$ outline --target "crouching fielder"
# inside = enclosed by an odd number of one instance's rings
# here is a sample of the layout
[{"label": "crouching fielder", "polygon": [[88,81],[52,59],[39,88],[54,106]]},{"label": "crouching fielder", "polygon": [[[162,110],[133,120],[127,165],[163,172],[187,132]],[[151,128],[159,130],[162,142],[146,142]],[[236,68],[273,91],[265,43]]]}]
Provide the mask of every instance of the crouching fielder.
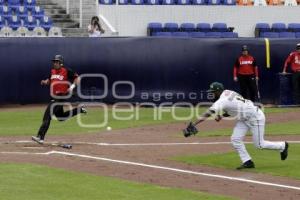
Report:
[{"label": "crouching fielder", "polygon": [[204,113],[198,121],[194,123],[190,123],[187,128],[183,130],[185,138],[191,135],[197,133],[196,125],[204,121],[212,115],[215,115],[215,120],[220,121],[224,117],[233,117],[238,120],[233,130],[233,133],[231,137],[231,142],[233,146],[239,155],[242,162],[241,166],[237,167],[237,169],[251,168],[255,167],[254,163],[251,157],[247,151],[245,146],[243,140],[247,132],[250,131],[252,135],[254,146],[260,149],[267,149],[276,150],[280,151],[281,160],[285,160],[288,155],[288,142],[273,142],[264,140],[265,122],[265,116],[259,107],[255,106],[252,101],[243,98],[242,96],[235,92],[230,90],[224,90],[223,84],[215,82],[210,85],[209,93],[210,92],[214,93],[215,97],[215,101],[213,105]]}]

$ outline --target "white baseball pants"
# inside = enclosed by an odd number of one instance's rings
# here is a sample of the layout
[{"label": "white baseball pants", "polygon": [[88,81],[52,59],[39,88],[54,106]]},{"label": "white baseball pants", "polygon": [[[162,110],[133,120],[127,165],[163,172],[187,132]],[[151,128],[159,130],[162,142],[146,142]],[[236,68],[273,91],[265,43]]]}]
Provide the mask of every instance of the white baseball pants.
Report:
[{"label": "white baseball pants", "polygon": [[244,145],[243,140],[246,134],[249,130],[252,134],[253,144],[254,144],[256,148],[263,149],[267,149],[283,151],[285,147],[285,142],[273,142],[264,140],[265,122],[265,116],[263,112],[259,109],[258,110],[255,114],[254,112],[253,117],[246,121],[238,121],[235,127],[234,128],[233,133],[231,137],[231,141],[233,146],[238,153],[243,163],[249,160],[251,160],[251,158]]}]

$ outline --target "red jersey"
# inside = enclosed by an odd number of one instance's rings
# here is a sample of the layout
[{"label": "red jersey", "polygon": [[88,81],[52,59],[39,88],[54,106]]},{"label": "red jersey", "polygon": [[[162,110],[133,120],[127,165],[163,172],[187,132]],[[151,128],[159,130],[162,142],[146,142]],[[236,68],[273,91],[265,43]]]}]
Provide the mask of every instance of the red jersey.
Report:
[{"label": "red jersey", "polygon": [[237,75],[256,75],[254,76],[258,77],[258,70],[255,59],[250,55],[245,56],[243,55],[236,60],[234,67],[234,71],[233,73],[234,77],[237,77]]},{"label": "red jersey", "polygon": [[290,53],[288,57],[285,62],[284,67],[284,71],[286,71],[287,67],[290,66],[291,66],[291,70],[294,72],[300,72],[300,52],[296,51],[295,51],[291,53]]},{"label": "red jersey", "polygon": [[54,67],[51,71],[50,81],[50,85],[52,89],[52,91],[51,91],[53,95],[67,95],[69,87],[78,76],[78,74],[73,72],[73,71],[62,66],[62,67],[58,69],[54,69]]}]

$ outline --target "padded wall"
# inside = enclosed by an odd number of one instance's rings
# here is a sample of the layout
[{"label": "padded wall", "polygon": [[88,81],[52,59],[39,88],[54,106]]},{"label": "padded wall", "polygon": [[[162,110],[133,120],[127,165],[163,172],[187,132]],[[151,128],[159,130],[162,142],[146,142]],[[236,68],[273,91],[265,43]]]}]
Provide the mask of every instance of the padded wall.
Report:
[{"label": "padded wall", "polygon": [[[275,102],[279,95],[279,78],[277,73],[281,71],[285,59],[289,52],[295,48],[296,40],[270,40],[271,58],[271,68],[266,68],[266,60],[265,41],[261,39],[203,39],[181,38],[66,38],[1,38],[0,43],[0,54],[2,63],[0,69],[0,103],[35,103],[44,102],[49,99],[49,89],[40,86],[40,80],[48,77],[51,66],[51,59],[56,54],[62,54],[65,59],[65,64],[79,73],[100,73],[108,76],[109,90],[108,96],[103,101],[113,102],[118,100],[113,98],[111,92],[112,84],[116,81],[124,80],[134,82],[136,91],[133,98],[128,100],[132,102],[141,101],[169,101],[176,102],[186,100],[190,102],[205,101],[207,97],[205,91],[208,87],[210,82],[215,81],[223,82],[227,88],[238,89],[237,84],[232,81],[232,70],[235,59],[241,52],[241,46],[245,44],[249,45],[250,51],[257,59],[261,74],[260,87],[264,102]],[[103,82],[95,79],[86,79],[83,83],[83,93],[88,94],[101,94],[103,90]],[[126,85],[119,85],[116,92],[120,95],[130,94],[130,88]],[[174,93],[185,93],[185,99],[181,96]],[[162,98],[158,99],[158,92]],[[143,94],[150,93],[148,97]],[[187,95],[192,92],[191,96]]]}]

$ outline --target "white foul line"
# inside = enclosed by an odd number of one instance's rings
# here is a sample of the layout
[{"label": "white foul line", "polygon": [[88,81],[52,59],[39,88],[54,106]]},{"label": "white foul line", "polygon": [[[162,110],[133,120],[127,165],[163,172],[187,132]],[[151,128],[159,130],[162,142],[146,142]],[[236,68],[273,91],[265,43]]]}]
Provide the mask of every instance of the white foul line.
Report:
[{"label": "white foul line", "polygon": [[134,162],[120,160],[116,160],[102,157],[91,156],[87,155],[72,153],[57,151],[49,151],[51,152],[42,153],[38,153],[18,152],[0,152],[2,154],[6,153],[13,154],[20,154],[45,155],[50,155],[54,154],[70,156],[84,158],[98,160],[116,163],[122,164],[129,165],[144,167],[148,168],[165,170],[187,174],[210,177],[228,180],[235,181],[257,184],[261,185],[277,187],[281,188],[299,190],[300,192],[300,187],[293,186],[273,183],[261,181],[257,181],[243,178],[233,177],[215,174],[204,173],[187,170],[180,169],[161,166]]},{"label": "white foul line", "polygon": [[[75,145],[78,144],[88,145],[107,146],[171,146],[190,145],[214,145],[231,144],[231,142],[193,142],[187,143],[189,142],[183,143],[102,143],[84,142],[54,142],[54,141],[50,143],[44,143],[47,144],[53,144],[66,143]],[[28,141],[30,140],[26,141],[21,141],[11,142],[14,143],[32,143],[32,141]],[[300,144],[300,141],[287,141],[290,143],[296,144]],[[246,144],[251,144],[254,142],[243,142]]]}]

